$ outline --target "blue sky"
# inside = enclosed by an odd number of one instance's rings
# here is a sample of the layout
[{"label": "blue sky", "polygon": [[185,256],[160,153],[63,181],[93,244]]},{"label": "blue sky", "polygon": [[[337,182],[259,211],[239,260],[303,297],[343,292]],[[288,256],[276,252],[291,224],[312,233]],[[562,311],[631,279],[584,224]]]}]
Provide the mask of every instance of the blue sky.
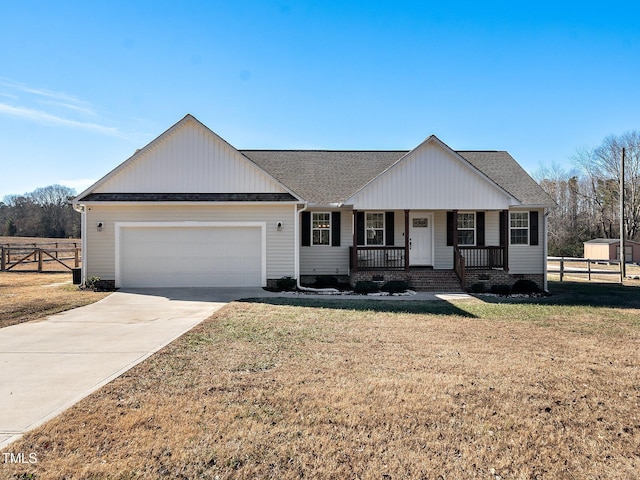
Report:
[{"label": "blue sky", "polygon": [[640,2],[388,1],[132,1],[0,1],[0,196],[23,193],[58,182],[81,191],[190,112],[236,148],[411,149],[432,133],[454,149],[506,149],[530,172],[542,165],[570,165],[570,158],[579,147],[599,145],[605,136],[640,129]]}]

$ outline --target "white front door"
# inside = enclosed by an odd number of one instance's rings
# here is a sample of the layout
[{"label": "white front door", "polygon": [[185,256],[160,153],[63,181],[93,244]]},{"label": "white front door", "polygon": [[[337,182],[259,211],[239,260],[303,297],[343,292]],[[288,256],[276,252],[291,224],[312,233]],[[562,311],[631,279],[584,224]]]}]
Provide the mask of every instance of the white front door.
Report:
[{"label": "white front door", "polygon": [[409,233],[409,247],[410,245],[409,257],[410,265],[433,265],[433,214],[429,213],[410,212]]}]

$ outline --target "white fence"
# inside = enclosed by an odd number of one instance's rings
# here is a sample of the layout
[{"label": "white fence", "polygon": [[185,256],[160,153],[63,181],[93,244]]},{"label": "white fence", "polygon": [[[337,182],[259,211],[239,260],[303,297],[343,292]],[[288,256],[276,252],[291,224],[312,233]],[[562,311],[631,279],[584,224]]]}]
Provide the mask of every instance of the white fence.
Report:
[{"label": "white fence", "polygon": [[547,260],[548,273],[554,273],[559,274],[560,281],[563,281],[565,275],[586,275],[589,281],[593,277],[597,277],[609,275],[616,275],[618,283],[621,281],[620,260],[598,259],[592,259],[565,257],[548,257]]}]

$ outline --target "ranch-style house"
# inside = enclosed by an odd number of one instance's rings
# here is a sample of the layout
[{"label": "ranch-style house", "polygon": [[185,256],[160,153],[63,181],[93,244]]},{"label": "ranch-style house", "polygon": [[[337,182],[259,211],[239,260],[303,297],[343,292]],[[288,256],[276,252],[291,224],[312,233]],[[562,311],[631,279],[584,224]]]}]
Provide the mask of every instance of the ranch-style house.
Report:
[{"label": "ranch-style house", "polygon": [[555,203],[506,151],[455,151],[433,135],[409,151],[242,150],[233,147],[191,115],[185,117],[71,201],[82,214],[83,280],[95,276],[111,287],[213,287],[270,286],[286,275],[307,283],[322,275],[350,281],[405,279],[417,289],[430,290],[467,289],[476,284],[511,284],[524,277],[546,289],[547,212]]}]

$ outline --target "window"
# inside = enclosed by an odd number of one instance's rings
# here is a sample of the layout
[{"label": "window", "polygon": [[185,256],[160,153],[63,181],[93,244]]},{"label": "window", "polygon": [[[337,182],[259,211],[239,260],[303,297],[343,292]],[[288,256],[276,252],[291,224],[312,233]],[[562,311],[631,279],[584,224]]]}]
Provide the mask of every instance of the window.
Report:
[{"label": "window", "polygon": [[465,246],[471,246],[475,245],[475,213],[458,213],[457,225],[458,235],[458,245]]},{"label": "window", "polygon": [[365,223],[366,237],[366,245],[384,245],[384,213],[366,213]]},{"label": "window", "polygon": [[320,213],[312,212],[312,245],[330,245],[331,233],[331,213]]},{"label": "window", "polygon": [[529,212],[510,212],[510,243],[513,245],[529,245]]}]

